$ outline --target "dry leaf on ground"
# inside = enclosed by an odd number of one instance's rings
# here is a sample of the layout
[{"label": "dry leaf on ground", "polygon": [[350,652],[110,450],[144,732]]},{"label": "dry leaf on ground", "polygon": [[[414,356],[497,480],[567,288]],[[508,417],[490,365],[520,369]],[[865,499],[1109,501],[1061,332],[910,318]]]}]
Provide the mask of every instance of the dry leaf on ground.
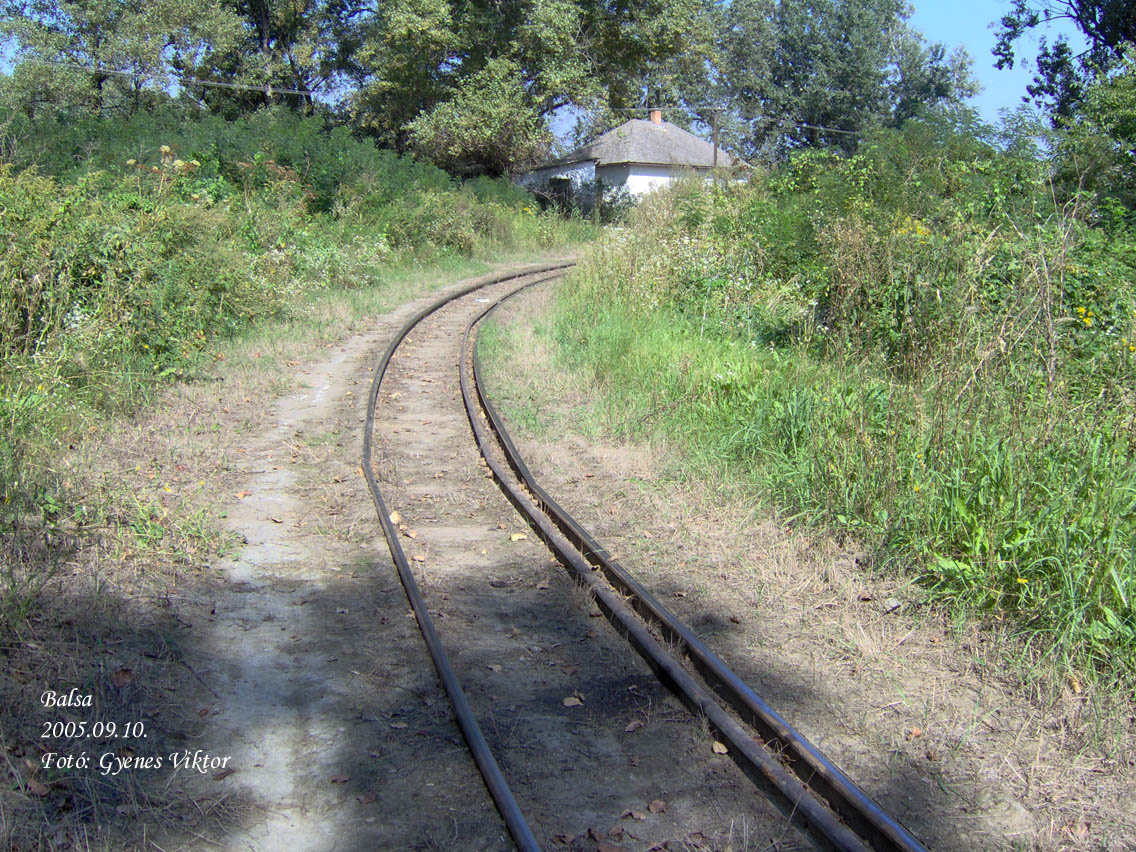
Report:
[{"label": "dry leaf on ground", "polygon": [[722,743],[718,741],[714,741],[712,747],[712,751],[717,754],[727,754],[728,750],[727,746]]},{"label": "dry leaf on ground", "polygon": [[570,696],[563,699],[562,704],[567,707],[576,706],[582,705],[583,701],[579,697],[575,696]]}]

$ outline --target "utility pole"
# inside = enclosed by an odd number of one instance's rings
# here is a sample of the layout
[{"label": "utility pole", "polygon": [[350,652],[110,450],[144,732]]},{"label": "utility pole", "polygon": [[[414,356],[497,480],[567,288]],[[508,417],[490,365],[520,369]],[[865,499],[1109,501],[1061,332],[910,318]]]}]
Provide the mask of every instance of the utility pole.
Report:
[{"label": "utility pole", "polygon": [[713,148],[712,171],[715,186],[719,184],[718,169],[718,108],[712,109],[712,140]]},{"label": "utility pole", "polygon": [[713,157],[712,166],[716,171],[718,164],[718,110],[715,108],[712,113],[712,131]]}]

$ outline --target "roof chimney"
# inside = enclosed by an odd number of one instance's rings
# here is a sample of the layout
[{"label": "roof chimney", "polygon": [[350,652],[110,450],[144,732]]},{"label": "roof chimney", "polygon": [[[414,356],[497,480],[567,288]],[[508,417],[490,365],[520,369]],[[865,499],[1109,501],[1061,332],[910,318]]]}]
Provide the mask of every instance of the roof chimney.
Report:
[{"label": "roof chimney", "polygon": [[649,117],[651,122],[657,125],[661,125],[662,121],[662,113],[660,109],[652,109],[649,113]]}]

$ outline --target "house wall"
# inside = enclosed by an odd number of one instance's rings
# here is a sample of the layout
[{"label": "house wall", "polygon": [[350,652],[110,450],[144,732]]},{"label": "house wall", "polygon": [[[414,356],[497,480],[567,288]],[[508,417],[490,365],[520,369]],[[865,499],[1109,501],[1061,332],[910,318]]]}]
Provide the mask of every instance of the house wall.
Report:
[{"label": "house wall", "polygon": [[593,202],[596,169],[594,160],[539,169],[519,175],[514,178],[514,183],[539,194],[548,194],[550,187],[550,182],[554,179],[568,179],[571,190],[572,198],[582,209],[590,209]]},{"label": "house wall", "polygon": [[600,166],[597,170],[597,176],[607,189],[609,194],[617,192],[619,187],[625,187],[628,194],[636,199],[672,182],[683,170],[677,167],[636,164],[619,164],[608,166]]},{"label": "house wall", "polygon": [[558,178],[569,180],[572,201],[580,210],[589,211],[593,208],[595,182],[597,178],[603,184],[605,201],[617,201],[622,197],[637,200],[649,193],[668,184],[682,176],[699,173],[709,179],[709,169],[693,169],[688,166],[671,166],[636,164],[618,164],[597,167],[593,161],[539,169],[517,176],[513,182],[541,195],[550,195],[551,181]]}]

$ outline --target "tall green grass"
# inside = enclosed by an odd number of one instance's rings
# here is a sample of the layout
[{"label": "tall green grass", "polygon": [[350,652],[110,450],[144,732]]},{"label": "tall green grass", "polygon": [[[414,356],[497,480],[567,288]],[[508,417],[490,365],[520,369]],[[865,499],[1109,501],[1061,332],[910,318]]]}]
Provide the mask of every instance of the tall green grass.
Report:
[{"label": "tall green grass", "polygon": [[879,566],[916,574],[939,601],[1015,624],[1036,662],[1102,672],[1132,682],[1136,669],[1136,260],[1128,227],[1097,215],[1089,198],[1056,199],[1042,165],[938,128],[916,126],[875,138],[851,159],[809,153],[745,186],[680,188],[642,207],[633,226],[595,245],[558,304],[557,334],[566,358],[596,376],[619,427],[631,433],[656,432],[681,443],[705,471],[739,482],[799,521],[852,534],[869,546]]}]

